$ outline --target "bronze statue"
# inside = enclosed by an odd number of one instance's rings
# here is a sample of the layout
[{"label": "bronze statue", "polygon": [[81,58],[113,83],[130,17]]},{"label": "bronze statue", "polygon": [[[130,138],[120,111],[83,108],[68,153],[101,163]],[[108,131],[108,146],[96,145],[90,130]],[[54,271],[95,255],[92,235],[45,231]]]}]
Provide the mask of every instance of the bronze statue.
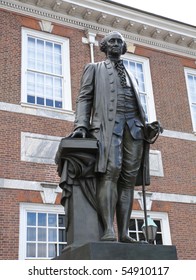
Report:
[{"label": "bronze statue", "polygon": [[[114,31],[105,36],[100,43],[100,50],[106,54],[106,60],[96,63],[91,63],[86,65],[82,77],[80,91],[77,99],[75,124],[74,131],[71,137],[87,138],[89,134],[94,136],[98,140],[99,152],[95,167],[95,171],[97,175],[96,198],[98,207],[98,211],[102,221],[104,229],[104,233],[100,240],[105,241],[116,241],[116,238],[113,226],[115,212],[116,212],[118,231],[118,237],[120,242],[132,243],[137,241],[128,235],[128,227],[133,204],[134,190],[138,173],[141,167],[143,158],[145,133],[147,130],[147,119],[139,97],[139,91],[137,82],[133,75],[124,67],[123,62],[120,58],[127,50],[127,45],[122,35],[118,32]],[[157,129],[154,135],[157,133]]]}]

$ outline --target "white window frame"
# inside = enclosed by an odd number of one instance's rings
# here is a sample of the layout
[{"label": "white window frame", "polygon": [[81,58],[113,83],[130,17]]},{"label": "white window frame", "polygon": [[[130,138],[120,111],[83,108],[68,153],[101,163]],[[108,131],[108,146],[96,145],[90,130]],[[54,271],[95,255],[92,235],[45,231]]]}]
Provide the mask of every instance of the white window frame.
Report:
[{"label": "white window frame", "polygon": [[[27,219],[26,221],[27,216],[27,212],[41,212],[57,214],[65,214],[63,206],[59,205],[46,205],[42,204],[26,203],[20,203],[20,219],[19,238],[19,259],[22,260],[28,259],[32,259],[36,260],[38,258],[26,258],[26,251],[27,229]],[[44,259],[48,259],[46,258],[41,258]]]},{"label": "white window frame", "polygon": [[[68,111],[72,111],[71,89],[70,72],[70,58],[69,43],[69,39],[55,35],[43,32],[25,28],[22,28],[22,52],[21,57],[22,55],[21,71],[22,75],[21,80],[21,105],[38,108],[52,110],[64,111],[64,110]],[[62,95],[63,103],[62,108],[58,108],[47,106],[36,104],[32,104],[27,102],[27,92],[26,88],[27,80],[26,75],[27,77],[27,63],[28,59],[27,46],[27,40],[28,36],[30,36],[54,42],[58,43],[56,44],[61,44],[62,48],[62,68],[63,74],[62,72],[63,82],[63,91]]]},{"label": "white window frame", "polygon": [[143,65],[144,75],[144,81],[146,89],[147,94],[146,98],[147,106],[148,122],[152,122],[156,120],[156,114],[154,98],[152,85],[152,81],[151,76],[149,59],[144,57],[139,56],[132,54],[126,53],[122,58],[132,61],[141,63]]},{"label": "white window frame", "polygon": [[[189,89],[188,78],[189,73],[190,75],[194,75],[196,78],[196,69],[188,68],[184,68],[185,76],[187,90],[189,103],[191,116],[193,131],[193,132],[196,136],[196,120],[194,118],[192,108],[193,104],[191,100]],[[194,105],[196,106],[195,102]]]},{"label": "white window frame", "polygon": [[[171,235],[170,231],[169,222],[168,213],[164,212],[160,212],[148,211],[147,215],[148,214],[153,220],[157,220],[156,219],[160,220],[162,237],[163,245],[172,245],[171,239]],[[144,212],[142,211],[133,210],[131,215],[131,219],[135,218],[138,219],[144,219]]]}]

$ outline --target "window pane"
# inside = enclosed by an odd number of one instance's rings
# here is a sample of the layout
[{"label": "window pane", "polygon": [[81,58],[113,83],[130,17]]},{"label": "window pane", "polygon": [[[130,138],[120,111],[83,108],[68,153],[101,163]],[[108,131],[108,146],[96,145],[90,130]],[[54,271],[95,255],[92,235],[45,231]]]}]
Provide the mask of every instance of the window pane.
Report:
[{"label": "window pane", "polygon": [[123,60],[124,67],[125,66],[128,70],[128,61],[127,60]]},{"label": "window pane", "polygon": [[48,214],[48,226],[51,226],[56,227],[57,225],[57,215],[55,214]]},{"label": "window pane", "polygon": [[51,106],[52,108],[54,103],[53,100],[49,99],[46,99],[46,106]]},{"label": "window pane", "polygon": [[27,241],[36,241],[36,228],[27,228]]},{"label": "window pane", "polygon": [[46,42],[46,51],[48,52],[52,52],[53,50],[53,43],[49,42]]},{"label": "window pane", "polygon": [[38,228],[38,241],[46,241],[46,228]]},{"label": "window pane", "polygon": [[131,237],[137,240],[137,238],[136,233],[134,233],[130,232],[129,235]]},{"label": "window pane", "polygon": [[37,50],[40,52],[44,52],[44,41],[39,39],[37,39]]},{"label": "window pane", "polygon": [[46,88],[46,97],[53,98],[53,88],[46,86],[45,90]]},{"label": "window pane", "polygon": [[161,226],[160,221],[156,220],[154,220],[154,222],[157,226],[157,232],[161,232]]},{"label": "window pane", "polygon": [[66,242],[66,234],[65,229],[59,229],[59,242]]},{"label": "window pane", "polygon": [[139,73],[143,73],[143,67],[141,63],[137,63],[137,72],[139,76]]},{"label": "window pane", "polygon": [[144,222],[143,219],[139,219],[137,220],[138,226],[138,230],[141,231],[142,230],[142,226]]},{"label": "window pane", "polygon": [[35,104],[35,96],[31,96],[29,94],[27,97],[27,102],[30,103]]},{"label": "window pane", "polygon": [[129,223],[129,230],[135,231],[136,229],[135,219],[131,219]]},{"label": "window pane", "polygon": [[37,98],[37,104],[42,105],[44,105],[44,98],[38,97]]},{"label": "window pane", "polygon": [[59,54],[55,54],[54,57],[54,62],[55,64],[59,64],[59,66],[62,62],[61,55]]},{"label": "window pane", "polygon": [[135,65],[135,63],[134,62],[130,62],[129,64],[130,68],[130,71],[135,75],[136,70]]},{"label": "window pane", "polygon": [[53,63],[53,57],[52,53],[48,52],[46,54],[46,62]]},{"label": "window pane", "polygon": [[54,65],[54,73],[57,75],[62,75],[62,69],[61,65]]},{"label": "window pane", "polygon": [[47,256],[46,253],[46,244],[44,243],[38,243],[38,258],[41,257],[46,257]]},{"label": "window pane", "polygon": [[35,59],[30,59],[29,57],[28,62],[28,68],[31,69],[35,69]]},{"label": "window pane", "polygon": [[52,242],[53,241],[57,241],[57,230],[55,229],[49,229],[48,232],[48,241]]},{"label": "window pane", "polygon": [[62,102],[56,101],[55,102],[55,107],[58,108],[62,108]]},{"label": "window pane", "polygon": [[42,61],[37,61],[37,70],[42,71],[44,71],[44,62]]},{"label": "window pane", "polygon": [[61,45],[58,44],[54,44],[54,52],[60,54],[61,54]]},{"label": "window pane", "polygon": [[46,85],[52,87],[53,85],[53,77],[49,76],[46,76]]},{"label": "window pane", "polygon": [[35,226],[36,224],[36,213],[30,212],[28,212],[27,215],[27,225],[31,226]]},{"label": "window pane", "polygon": [[35,48],[35,38],[29,37],[28,38],[28,47],[31,48]]},{"label": "window pane", "polygon": [[63,215],[59,214],[58,217],[58,226],[61,227],[65,228],[65,215]]},{"label": "window pane", "polygon": [[145,240],[145,237],[143,233],[139,233],[139,241]]},{"label": "window pane", "polygon": [[36,59],[35,58],[35,50],[34,49],[30,49],[29,47],[28,52],[29,61],[32,60]]},{"label": "window pane", "polygon": [[157,234],[156,237],[156,244],[163,244],[162,238],[162,234]]},{"label": "window pane", "polygon": [[44,97],[44,85],[37,85],[37,95],[40,97]]},{"label": "window pane", "polygon": [[49,244],[48,247],[48,257],[52,258],[56,256],[57,256],[57,244]]},{"label": "window pane", "polygon": [[28,257],[32,257],[32,258],[36,257],[36,244],[34,243],[27,243],[26,252],[26,256]]}]

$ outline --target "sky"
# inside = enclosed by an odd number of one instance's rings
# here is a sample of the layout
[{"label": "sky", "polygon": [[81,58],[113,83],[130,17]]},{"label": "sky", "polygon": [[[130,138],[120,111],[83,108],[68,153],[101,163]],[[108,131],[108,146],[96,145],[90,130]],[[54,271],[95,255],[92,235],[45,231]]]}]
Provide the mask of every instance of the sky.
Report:
[{"label": "sky", "polygon": [[188,24],[195,26],[196,26],[196,0],[113,0],[113,1],[145,11],[172,19]]}]

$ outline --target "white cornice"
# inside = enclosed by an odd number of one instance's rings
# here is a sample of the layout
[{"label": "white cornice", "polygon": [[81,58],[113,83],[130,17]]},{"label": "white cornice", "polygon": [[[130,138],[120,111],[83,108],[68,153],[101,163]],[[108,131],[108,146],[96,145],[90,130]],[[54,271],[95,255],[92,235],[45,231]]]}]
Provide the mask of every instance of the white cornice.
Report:
[{"label": "white cornice", "polygon": [[4,1],[0,0],[0,8],[35,17],[40,19],[78,28],[84,30],[88,29],[94,31],[98,34],[104,34],[111,30],[118,29],[125,37],[127,41],[138,44],[177,54],[194,58],[196,57],[196,28],[192,26],[164,18],[127,7],[122,6],[115,3],[112,4],[105,1],[97,0],[82,0],[78,1],[74,0],[32,0]]}]

